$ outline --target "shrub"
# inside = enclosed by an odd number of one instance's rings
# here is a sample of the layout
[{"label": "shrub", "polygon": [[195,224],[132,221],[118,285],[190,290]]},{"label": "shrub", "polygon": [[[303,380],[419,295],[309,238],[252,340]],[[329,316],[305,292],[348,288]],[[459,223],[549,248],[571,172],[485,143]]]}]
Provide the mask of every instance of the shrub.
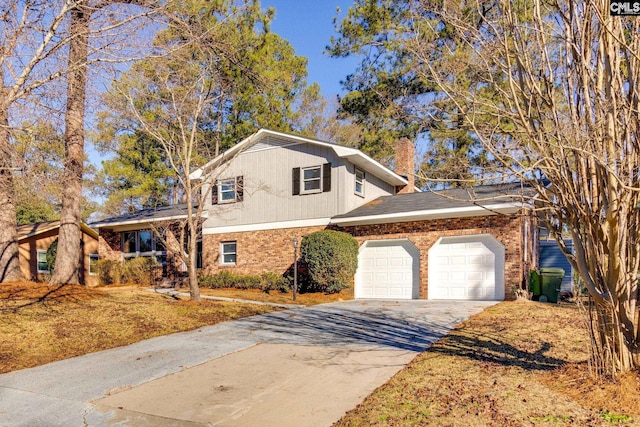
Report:
[{"label": "shrub", "polygon": [[98,280],[101,285],[106,285],[126,283],[132,283],[140,285],[149,286],[152,284],[151,269],[155,263],[155,259],[139,257],[131,259],[124,262],[105,259],[101,259],[96,262]]},{"label": "shrub", "polygon": [[152,284],[151,269],[156,262],[153,258],[138,257],[125,261],[122,266],[123,274],[123,278],[126,283],[132,283],[140,285],[149,286]]},{"label": "shrub", "polygon": [[266,272],[259,275],[242,275],[225,270],[215,274],[201,274],[199,278],[199,287],[215,289],[224,288],[247,289],[260,289],[266,292],[273,290],[277,290],[281,292],[288,292],[290,285],[288,279],[274,272]]},{"label": "shrub", "polygon": [[308,281],[303,281],[310,291],[318,291],[328,293],[336,293],[351,286],[357,268],[358,244],[351,234],[330,230],[322,230],[308,235],[303,238],[301,246],[301,257],[307,268]]},{"label": "shrub", "polygon": [[260,275],[261,288],[264,292],[268,292],[272,290],[276,290],[282,293],[288,292],[291,288],[291,283],[290,279],[279,274],[274,272],[265,272]]},{"label": "shrub", "polygon": [[118,261],[111,260],[105,259],[99,259],[96,263],[96,267],[98,278],[98,282],[102,285],[110,285],[116,283],[121,283],[122,279],[122,263]]}]

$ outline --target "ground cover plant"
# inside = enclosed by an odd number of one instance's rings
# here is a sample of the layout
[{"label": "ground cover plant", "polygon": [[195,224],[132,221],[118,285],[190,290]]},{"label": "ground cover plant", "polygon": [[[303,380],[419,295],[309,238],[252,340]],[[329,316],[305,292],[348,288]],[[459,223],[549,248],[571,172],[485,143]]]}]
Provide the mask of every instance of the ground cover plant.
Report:
[{"label": "ground cover plant", "polygon": [[0,312],[2,319],[0,326],[0,374],[88,353],[130,344],[141,340],[200,327],[238,318],[269,312],[277,309],[269,306],[205,300],[199,304],[133,286],[123,286],[92,288],[81,286],[51,286],[29,282],[15,282],[0,285]]},{"label": "ground cover plant", "polygon": [[426,351],[337,423],[335,427],[358,426],[585,426],[640,425],[640,375],[632,371],[613,382],[592,379],[587,365],[589,336],[579,309],[575,306],[516,301],[500,303],[469,319]]}]

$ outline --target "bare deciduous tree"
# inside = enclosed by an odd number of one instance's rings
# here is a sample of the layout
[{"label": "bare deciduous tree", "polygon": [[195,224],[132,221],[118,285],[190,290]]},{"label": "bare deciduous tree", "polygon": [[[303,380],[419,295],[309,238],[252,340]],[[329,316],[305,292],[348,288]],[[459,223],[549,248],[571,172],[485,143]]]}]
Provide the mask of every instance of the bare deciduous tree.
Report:
[{"label": "bare deciduous tree", "polygon": [[[524,2],[439,2],[422,0],[414,3],[415,32],[409,42],[411,51],[422,61],[422,72],[441,89],[463,114],[466,123],[487,149],[516,177],[537,189],[541,217],[562,245],[562,234],[569,233],[574,241],[574,253],[565,252],[584,283],[594,303],[593,365],[598,373],[613,375],[640,367],[638,291],[640,196],[640,20],[609,16],[609,2],[592,0],[551,2],[536,0]],[[435,34],[444,27],[454,35],[451,43],[437,44]],[[429,60],[435,49],[449,61],[436,67]],[[474,76],[473,81],[455,81],[451,69],[464,70],[464,75]]]}]

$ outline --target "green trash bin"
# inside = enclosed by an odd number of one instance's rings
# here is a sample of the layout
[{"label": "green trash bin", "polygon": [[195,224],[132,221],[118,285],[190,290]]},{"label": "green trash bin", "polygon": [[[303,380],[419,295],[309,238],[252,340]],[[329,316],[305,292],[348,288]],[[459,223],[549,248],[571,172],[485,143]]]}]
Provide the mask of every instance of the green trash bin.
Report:
[{"label": "green trash bin", "polygon": [[540,282],[540,292],[539,301],[548,301],[554,303],[558,303],[558,297],[565,272],[563,268],[543,268],[539,270]]},{"label": "green trash bin", "polygon": [[529,283],[529,290],[532,294],[535,299],[539,299],[538,298],[541,294],[541,290],[540,281],[541,277],[539,271],[535,270],[531,270],[530,272]]}]

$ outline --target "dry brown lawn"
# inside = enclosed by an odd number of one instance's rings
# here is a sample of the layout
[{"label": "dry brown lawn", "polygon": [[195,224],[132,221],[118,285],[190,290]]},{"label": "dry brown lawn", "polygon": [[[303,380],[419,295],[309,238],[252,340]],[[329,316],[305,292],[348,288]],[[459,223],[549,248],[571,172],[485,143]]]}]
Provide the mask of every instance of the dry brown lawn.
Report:
[{"label": "dry brown lawn", "polygon": [[344,417],[336,426],[571,426],[640,425],[640,376],[636,373],[626,375],[617,382],[599,382],[588,376],[588,340],[581,314],[576,306],[517,301],[500,303],[471,318],[416,358],[413,362]]},{"label": "dry brown lawn", "polygon": [[178,299],[133,286],[90,288],[79,286],[50,287],[46,285],[28,282],[0,284],[0,314],[2,318],[0,325],[0,373],[29,367],[88,353],[130,344],[144,339],[176,332],[190,330],[224,321],[274,311],[274,307],[207,300],[200,304],[194,304],[184,299]]},{"label": "dry brown lawn", "polygon": [[[517,301],[500,303],[469,319],[421,355],[336,424],[342,426],[579,426],[640,425],[640,377],[636,372],[626,375],[615,382],[597,381],[589,376],[587,362],[588,339],[580,312],[576,306]],[[38,365],[74,356],[128,344],[156,336],[192,329],[226,320],[273,311],[273,307],[228,302],[206,301],[199,305],[132,286],[92,288],[72,286],[55,288],[33,283],[0,284],[0,373]],[[202,290],[204,294],[291,304],[291,294],[265,293],[258,291],[221,290]],[[348,292],[336,295],[300,294],[297,302],[308,305],[353,297]]]},{"label": "dry brown lawn", "polygon": [[[244,290],[223,288],[225,289],[209,289],[201,288],[201,294],[229,298],[244,299],[281,304],[289,304],[312,305],[353,299],[353,288],[346,289],[337,294],[309,293],[297,294],[296,302],[293,298],[292,292],[284,293],[276,291],[265,292],[257,289]],[[179,289],[182,291],[188,291],[185,289]]]}]

